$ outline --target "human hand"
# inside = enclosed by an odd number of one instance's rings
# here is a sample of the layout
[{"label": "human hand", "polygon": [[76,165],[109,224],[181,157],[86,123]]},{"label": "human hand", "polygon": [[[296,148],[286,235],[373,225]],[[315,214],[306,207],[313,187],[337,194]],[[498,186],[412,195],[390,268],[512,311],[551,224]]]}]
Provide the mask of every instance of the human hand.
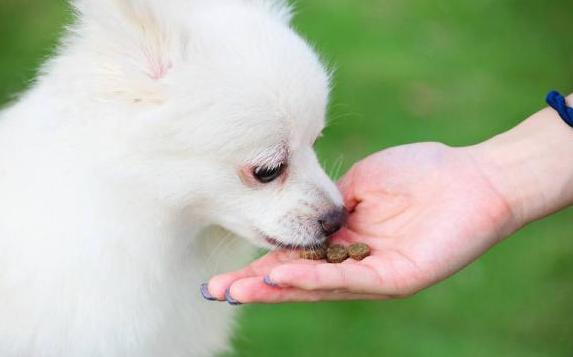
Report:
[{"label": "human hand", "polygon": [[478,257],[486,250],[518,227],[506,199],[497,192],[479,166],[470,151],[464,148],[451,148],[441,144],[423,143],[394,148],[377,153],[354,165],[339,183],[349,214],[348,225],[333,237],[332,242],[348,245],[354,242],[364,242],[371,247],[371,255],[361,261],[348,260],[339,264],[299,259],[295,251],[273,251],[241,270],[213,277],[208,284],[208,293],[217,299],[243,303],[361,299],[381,299],[409,296],[453,274]]}]

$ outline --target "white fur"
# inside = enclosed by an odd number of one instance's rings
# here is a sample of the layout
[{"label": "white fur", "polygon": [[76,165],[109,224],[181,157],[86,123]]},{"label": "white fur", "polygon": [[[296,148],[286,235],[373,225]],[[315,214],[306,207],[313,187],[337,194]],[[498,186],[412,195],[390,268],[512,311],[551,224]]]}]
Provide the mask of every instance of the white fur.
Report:
[{"label": "white fur", "polygon": [[[76,0],[78,19],[66,36],[58,54],[45,65],[35,85],[15,103],[0,114],[0,356],[51,357],[73,356],[138,357],[210,356],[226,347],[233,308],[223,303],[201,301],[198,286],[213,273],[243,265],[250,249],[239,248],[228,232],[241,235],[257,245],[269,247],[266,236],[285,244],[310,244],[322,239],[317,218],[327,210],[342,204],[338,192],[318,164],[311,145],[323,128],[328,92],[328,75],[311,48],[289,28],[289,7],[277,1],[232,0]],[[289,161],[285,175],[264,186],[248,176],[256,165],[277,166],[281,160]]]}]

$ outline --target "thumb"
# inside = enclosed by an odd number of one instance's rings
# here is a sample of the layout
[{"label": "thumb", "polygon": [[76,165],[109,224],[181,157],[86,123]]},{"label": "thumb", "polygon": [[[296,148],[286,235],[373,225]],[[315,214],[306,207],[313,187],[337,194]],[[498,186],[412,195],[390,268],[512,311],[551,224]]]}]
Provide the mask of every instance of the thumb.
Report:
[{"label": "thumb", "polygon": [[358,205],[359,201],[356,196],[355,178],[356,176],[356,165],[353,165],[347,173],[338,181],[337,185],[342,195],[345,207],[351,213],[355,208]]}]

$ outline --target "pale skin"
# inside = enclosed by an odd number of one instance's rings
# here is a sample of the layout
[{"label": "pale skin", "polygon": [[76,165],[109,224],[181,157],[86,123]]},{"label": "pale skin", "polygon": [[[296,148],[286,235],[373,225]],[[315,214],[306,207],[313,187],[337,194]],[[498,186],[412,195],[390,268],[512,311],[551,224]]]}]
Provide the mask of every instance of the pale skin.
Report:
[{"label": "pale skin", "polygon": [[[272,251],[241,270],[215,276],[209,282],[208,291],[216,299],[225,300],[225,291],[239,303],[275,303],[305,301],[374,299],[379,300],[410,296],[452,275],[479,257],[490,248],[527,224],[573,204],[573,129],[565,124],[553,109],[547,108],[536,113],[511,130],[474,146],[455,148],[435,143],[412,144],[382,151],[366,158],[354,165],[338,184],[350,214],[346,226],[331,240],[347,245],[353,242],[365,242],[371,247],[371,255],[361,261],[348,260],[339,264],[298,259],[298,253],[287,251]],[[566,101],[573,104],[573,94]]]}]

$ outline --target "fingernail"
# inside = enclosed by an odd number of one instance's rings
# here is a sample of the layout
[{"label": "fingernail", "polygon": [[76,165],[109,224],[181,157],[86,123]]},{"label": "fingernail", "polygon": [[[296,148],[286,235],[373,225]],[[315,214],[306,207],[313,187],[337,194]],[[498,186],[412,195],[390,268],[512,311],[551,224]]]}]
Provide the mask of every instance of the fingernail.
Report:
[{"label": "fingernail", "polygon": [[227,302],[231,305],[241,305],[241,303],[233,298],[230,293],[230,288],[227,288],[225,292],[225,298]]},{"label": "fingernail", "polygon": [[218,300],[210,294],[208,290],[208,284],[206,283],[202,283],[200,286],[200,291],[203,298],[210,301],[213,301]]},{"label": "fingernail", "polygon": [[271,280],[271,279],[269,275],[265,275],[263,278],[263,283],[269,286],[273,287],[277,287],[279,285],[275,283]]}]

